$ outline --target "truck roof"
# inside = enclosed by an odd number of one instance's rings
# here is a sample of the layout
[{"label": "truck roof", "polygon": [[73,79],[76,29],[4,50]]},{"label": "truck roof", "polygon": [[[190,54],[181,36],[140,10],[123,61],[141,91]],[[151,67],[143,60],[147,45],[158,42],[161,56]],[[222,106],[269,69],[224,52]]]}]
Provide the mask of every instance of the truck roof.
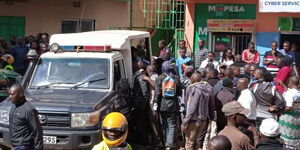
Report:
[{"label": "truck roof", "polygon": [[110,52],[80,52],[79,54],[72,52],[61,52],[63,53],[57,52],[59,53],[52,52],[48,52],[41,55],[41,58],[112,58],[117,57],[122,55],[118,52],[114,51]]},{"label": "truck roof", "polygon": [[114,49],[125,49],[127,48],[126,41],[132,39],[138,39],[147,38],[151,35],[147,32],[142,31],[124,30],[102,30],[100,31],[96,31],[77,33],[57,34],[52,35],[50,39],[50,45],[54,43],[56,43],[61,46],[102,46],[109,45]]}]

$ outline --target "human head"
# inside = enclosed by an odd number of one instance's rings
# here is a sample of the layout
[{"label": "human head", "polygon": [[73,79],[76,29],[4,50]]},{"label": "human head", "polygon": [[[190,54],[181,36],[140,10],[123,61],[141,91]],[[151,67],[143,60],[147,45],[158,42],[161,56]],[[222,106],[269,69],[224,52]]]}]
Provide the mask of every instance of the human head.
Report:
[{"label": "human head", "polygon": [[228,48],[226,51],[226,56],[228,59],[232,59],[233,61],[234,58],[233,53],[233,49],[232,48]]},{"label": "human head", "polygon": [[49,42],[49,34],[47,33],[43,33],[41,37],[41,41],[47,43]]},{"label": "human head", "polygon": [[231,65],[231,68],[233,72],[233,75],[236,76],[240,75],[240,67],[236,65],[232,64],[234,65]]},{"label": "human head", "polygon": [[254,78],[257,80],[263,80],[263,69],[264,68],[260,67],[256,69],[254,73]]},{"label": "human head", "polygon": [[242,60],[242,58],[240,54],[238,54],[234,56],[234,62],[241,62]]},{"label": "human head", "polygon": [[273,51],[277,50],[278,46],[278,45],[276,41],[273,41],[271,45],[272,50],[275,50]]},{"label": "human head", "polygon": [[166,47],[166,41],[164,40],[160,40],[158,44],[159,49],[162,49]]},{"label": "human head", "polygon": [[198,44],[199,48],[203,48],[205,44],[205,41],[201,39],[198,41]]},{"label": "human head", "polygon": [[30,48],[33,49],[38,50],[39,49],[39,45],[37,41],[32,41],[30,44]]},{"label": "human head", "polygon": [[223,78],[222,81],[222,85],[225,87],[229,88],[233,88],[233,83],[231,79],[227,78]]},{"label": "human head", "polygon": [[294,76],[292,76],[291,78],[290,76],[288,87],[291,88],[298,88],[300,80],[298,77]]},{"label": "human head", "polygon": [[247,120],[246,115],[248,115],[250,111],[249,110],[244,108],[238,101],[233,101],[228,103],[223,106],[222,111],[226,117],[228,122],[228,124],[234,125],[236,127],[241,125],[243,126]]},{"label": "human head", "polygon": [[191,82],[192,84],[198,82],[202,81],[201,80],[201,75],[200,74],[196,72],[197,73],[193,73],[191,77]]},{"label": "human head", "polygon": [[49,51],[48,43],[41,43],[40,45],[40,49],[41,53],[45,53]]},{"label": "human head", "polygon": [[243,90],[248,88],[249,80],[246,78],[242,78],[238,80],[237,84],[237,88],[239,91],[243,91]]},{"label": "human head", "polygon": [[180,40],[178,44],[179,48],[182,49],[186,49],[186,42],[184,40]]},{"label": "human head", "polygon": [[112,112],[107,115],[102,122],[102,136],[103,140],[108,146],[109,147],[115,147],[120,145],[125,142],[128,132],[128,125],[126,117],[122,114],[118,112]]},{"label": "human head", "polygon": [[215,136],[209,140],[207,146],[207,150],[231,150],[232,146],[231,142],[230,141],[226,136],[220,135],[216,135],[218,136]]},{"label": "human head", "polygon": [[218,74],[218,70],[217,70],[213,68],[210,68],[206,69],[206,78],[208,79],[212,79],[217,78]]},{"label": "human head", "polygon": [[149,76],[150,76],[154,73],[156,73],[156,66],[154,65],[148,65],[146,71]]},{"label": "human head", "polygon": [[17,103],[21,101],[19,100],[22,100],[23,95],[24,91],[23,93],[23,87],[19,84],[16,84],[12,85],[9,89],[9,94],[8,92],[9,96],[9,100],[13,103],[15,104]]},{"label": "human head", "polygon": [[288,41],[284,41],[283,46],[283,48],[287,53],[290,49],[290,42]]},{"label": "human head", "polygon": [[258,65],[257,64],[251,64],[250,69],[250,73],[253,78],[254,76],[255,71],[258,67]]},{"label": "human head", "polygon": [[229,68],[228,68],[224,70],[224,78],[226,78],[233,79],[234,75],[233,77],[233,73],[231,69]]},{"label": "human head", "polygon": [[186,49],[180,49],[180,57],[184,58],[185,56],[186,58]]},{"label": "human head", "polygon": [[194,72],[194,68],[191,66],[187,66],[184,71],[184,75],[188,77],[192,77],[191,76]]},{"label": "human head", "polygon": [[17,45],[24,46],[25,42],[25,39],[22,37],[18,37],[17,43],[19,44]]},{"label": "human head", "polygon": [[262,122],[259,128],[259,130],[262,136],[270,138],[274,138],[279,136],[280,132],[280,128],[279,124],[276,120],[272,118],[270,118],[262,120]]},{"label": "human head", "polygon": [[255,51],[255,43],[253,42],[249,42],[248,47],[249,50],[251,51]]},{"label": "human head", "polygon": [[157,65],[157,63],[155,57],[151,57],[151,63],[150,61],[151,65]]},{"label": "human head", "polygon": [[215,53],[213,52],[208,52],[207,59],[208,57],[208,61],[214,61],[215,57]]},{"label": "human head", "polygon": [[292,51],[296,51],[298,49],[297,44],[293,43],[294,44],[291,44],[290,48]]},{"label": "human head", "polygon": [[10,41],[16,41],[16,36],[12,34],[11,34],[9,38]]},{"label": "human head", "polygon": [[286,66],[290,66],[292,63],[291,58],[288,56],[281,56],[283,57],[278,57],[278,64],[279,62],[278,67],[280,67],[281,68]]},{"label": "human head", "polygon": [[169,61],[166,61],[162,63],[162,72],[167,74],[170,75],[174,75],[175,74],[175,70],[173,69],[175,69],[173,64]]},{"label": "human head", "polygon": [[250,74],[250,66],[252,65],[249,64],[245,64],[244,67],[244,74]]}]

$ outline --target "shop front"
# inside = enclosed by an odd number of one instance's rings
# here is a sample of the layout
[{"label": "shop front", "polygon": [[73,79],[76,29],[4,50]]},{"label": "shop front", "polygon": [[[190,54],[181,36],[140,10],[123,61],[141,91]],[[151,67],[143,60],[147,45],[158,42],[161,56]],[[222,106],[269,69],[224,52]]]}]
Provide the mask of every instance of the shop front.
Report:
[{"label": "shop front", "polygon": [[255,30],[256,8],[256,4],[212,4],[204,3],[202,4],[196,4],[195,15],[195,26],[194,45],[194,49],[197,49],[198,45],[197,42],[201,39],[206,41],[206,45],[209,50],[216,52],[217,57],[220,57],[224,51],[230,48],[233,49],[234,54],[240,54],[243,50],[247,48],[247,44],[252,40],[255,40]]}]

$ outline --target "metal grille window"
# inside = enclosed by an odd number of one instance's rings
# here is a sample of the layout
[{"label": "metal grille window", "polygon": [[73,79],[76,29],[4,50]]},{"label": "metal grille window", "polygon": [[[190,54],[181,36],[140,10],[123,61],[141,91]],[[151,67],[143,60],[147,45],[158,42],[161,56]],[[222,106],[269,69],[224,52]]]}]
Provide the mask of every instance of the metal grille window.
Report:
[{"label": "metal grille window", "polygon": [[73,33],[82,32],[91,31],[95,30],[95,20],[89,19],[81,19],[83,20],[77,19],[65,19],[61,20],[61,33]]},{"label": "metal grille window", "polygon": [[165,29],[169,29],[184,28],[184,10],[185,6],[184,2],[180,2],[175,0],[133,0],[132,3],[132,12],[131,17],[132,27],[153,28]]}]

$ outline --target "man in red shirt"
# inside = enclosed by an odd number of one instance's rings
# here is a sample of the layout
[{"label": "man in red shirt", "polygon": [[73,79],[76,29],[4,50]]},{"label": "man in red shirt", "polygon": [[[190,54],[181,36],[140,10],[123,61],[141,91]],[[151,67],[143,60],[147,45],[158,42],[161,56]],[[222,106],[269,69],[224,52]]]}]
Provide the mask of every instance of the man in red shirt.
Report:
[{"label": "man in red shirt", "polygon": [[249,42],[248,47],[248,49],[245,49],[242,54],[242,60],[249,64],[254,64],[252,63],[259,64],[260,60],[260,56],[259,52],[255,49],[255,46],[254,42]]}]

